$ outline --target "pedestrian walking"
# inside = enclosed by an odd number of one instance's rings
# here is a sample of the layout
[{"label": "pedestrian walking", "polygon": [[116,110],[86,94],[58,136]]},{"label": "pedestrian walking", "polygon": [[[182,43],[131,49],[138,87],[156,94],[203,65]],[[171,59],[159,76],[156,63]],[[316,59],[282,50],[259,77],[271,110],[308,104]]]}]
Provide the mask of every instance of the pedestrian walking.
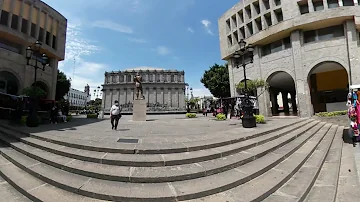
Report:
[{"label": "pedestrian walking", "polygon": [[118,123],[120,118],[121,118],[121,107],[119,105],[118,101],[116,100],[115,99],[114,104],[111,108],[110,111],[111,120],[112,130],[117,130]]}]

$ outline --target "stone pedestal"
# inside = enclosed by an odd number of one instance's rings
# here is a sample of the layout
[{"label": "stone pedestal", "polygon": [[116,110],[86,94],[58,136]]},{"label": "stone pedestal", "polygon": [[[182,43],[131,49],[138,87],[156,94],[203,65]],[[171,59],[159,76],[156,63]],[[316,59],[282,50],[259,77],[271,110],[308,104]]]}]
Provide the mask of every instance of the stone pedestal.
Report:
[{"label": "stone pedestal", "polygon": [[135,121],[146,121],[147,104],[146,100],[144,99],[142,100],[134,100],[133,103],[133,116],[132,120]]}]

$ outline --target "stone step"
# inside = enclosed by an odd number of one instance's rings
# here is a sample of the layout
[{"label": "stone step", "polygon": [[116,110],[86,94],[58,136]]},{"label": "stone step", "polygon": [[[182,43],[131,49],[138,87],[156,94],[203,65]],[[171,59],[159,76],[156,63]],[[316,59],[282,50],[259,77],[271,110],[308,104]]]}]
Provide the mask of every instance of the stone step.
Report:
[{"label": "stone step", "polygon": [[[169,166],[202,162],[203,161],[211,160],[231,155],[243,151],[279,138],[289,133],[295,132],[300,134],[306,132],[320,122],[317,121],[310,120],[303,123],[308,123],[300,127],[298,125],[294,132],[293,128],[285,130],[286,129],[271,133],[265,136],[255,138],[239,142],[233,144],[210,149],[182,153],[162,154],[132,154],[110,153],[92,151],[79,149],[63,146],[49,142],[45,142],[31,137],[20,137],[16,134],[9,132],[2,132],[0,133],[15,138],[24,143],[49,152],[63,156],[80,160],[112,165],[142,167],[146,167]],[[3,140],[5,135],[0,135]]]},{"label": "stone step", "polygon": [[[326,137],[331,126],[331,124],[327,124],[318,132],[298,150],[290,156],[261,175],[249,181],[238,186],[223,192],[205,197],[191,200],[188,200],[188,202],[198,202],[202,201],[211,202],[237,202],[262,201],[286,183],[303,165],[306,162],[316,149],[321,148],[325,145],[329,145],[331,143],[328,141],[322,141],[324,137]],[[247,171],[241,167],[239,170],[246,174],[253,171],[256,166],[252,165],[252,167],[248,167]],[[277,154],[282,151],[275,151],[272,153]],[[268,164],[268,162],[259,162],[263,164]]]},{"label": "stone step", "polygon": [[[28,202],[32,201],[43,202],[41,201],[48,202],[103,202],[103,200],[96,199],[83,196],[66,191],[62,189],[57,188],[42,181],[19,168],[10,162],[0,155],[0,161],[8,163],[0,165],[0,175],[4,177],[8,183],[12,185],[13,189],[15,188],[18,192],[21,192],[25,196],[19,196],[14,200],[6,200],[3,198],[15,192],[9,190],[9,192],[4,194],[0,192],[2,200],[0,201],[17,202]],[[2,186],[0,185],[0,191]]]},{"label": "stone step", "polygon": [[303,201],[306,197],[315,182],[324,162],[333,141],[334,137],[337,132],[338,126],[333,125],[320,144],[310,157],[291,179],[275,192],[262,201],[267,202],[283,202],[281,201],[292,202]]},{"label": "stone step", "polygon": [[[82,195],[104,200],[123,201],[164,201],[168,202],[185,200],[202,197],[221,192],[232,188],[241,190],[233,193],[246,194],[252,197],[259,198],[263,197],[271,191],[279,187],[297,171],[312,153],[330,128],[331,124],[325,124],[314,136],[307,134],[312,138],[300,147],[293,148],[294,152],[286,160],[287,155],[283,155],[290,146],[294,147],[294,145],[287,145],[273,152],[239,167],[213,175],[195,179],[181,181],[162,183],[130,183],[104,180],[87,177],[62,170],[39,162],[32,158],[30,163],[26,163],[25,155],[17,159],[9,159],[16,165],[29,173],[50,184],[68,191]],[[256,188],[255,192],[249,194],[254,188],[254,184]],[[263,191],[266,189],[265,194],[259,192],[259,190]],[[302,136],[294,141],[300,140]],[[260,195],[255,197],[254,193]],[[272,169],[275,165],[277,169]],[[26,165],[32,164],[31,167]]]},{"label": "stone step", "polygon": [[[288,144],[284,151],[284,155],[289,155],[295,149],[305,143],[308,138],[319,130],[326,123],[321,123],[316,125],[305,133],[301,133],[308,128],[306,127],[292,132],[279,138],[253,148],[222,158],[191,164],[186,164],[174,166],[150,167],[132,167],[108,165],[84,161],[70,158],[45,151],[20,142],[15,142],[8,137],[0,137],[7,142],[17,151],[0,148],[4,156],[11,159],[19,159],[20,152],[43,163],[74,173],[95,178],[108,180],[128,182],[154,183],[161,182],[168,182],[192,179],[207,176],[235,168],[259,158],[287,144]],[[319,122],[313,122],[314,124]]]},{"label": "stone step", "polygon": [[318,176],[305,201],[308,202],[334,202],[335,200],[337,190],[339,175],[343,142],[342,137],[344,129],[344,126],[339,126],[336,133],[332,144],[328,154]]},{"label": "stone step", "polygon": [[[0,193],[1,199],[2,201],[15,202],[31,202],[31,200],[23,195],[18,191],[11,185],[5,180],[1,177],[1,172],[0,175]],[[1,161],[2,159],[1,157],[0,159],[0,167],[3,166],[5,166],[5,164],[9,163],[8,161],[4,162]]]},{"label": "stone step", "polygon": [[343,146],[341,160],[340,170],[338,183],[338,187],[335,201],[338,202],[346,202],[359,201],[360,197],[360,193],[359,189],[360,185],[359,181],[359,177],[357,173],[355,159],[354,154],[360,148],[354,148],[352,144],[344,144]]},{"label": "stone step", "polygon": [[290,124],[287,124],[270,126],[269,129],[261,129],[261,127],[257,127],[256,129],[248,129],[246,133],[230,136],[226,136],[227,131],[220,132],[214,135],[215,138],[197,141],[173,143],[160,143],[128,144],[124,143],[114,142],[87,141],[83,140],[50,136],[39,134],[28,134],[18,130],[10,126],[0,125],[0,131],[6,133],[12,133],[12,134],[22,138],[28,136],[41,140],[54,143],[60,145],[73,148],[94,151],[110,153],[139,154],[164,154],[186,152],[208,149],[224,146],[259,137],[278,131],[281,132],[286,133],[301,127],[313,120],[311,119],[299,119]]}]

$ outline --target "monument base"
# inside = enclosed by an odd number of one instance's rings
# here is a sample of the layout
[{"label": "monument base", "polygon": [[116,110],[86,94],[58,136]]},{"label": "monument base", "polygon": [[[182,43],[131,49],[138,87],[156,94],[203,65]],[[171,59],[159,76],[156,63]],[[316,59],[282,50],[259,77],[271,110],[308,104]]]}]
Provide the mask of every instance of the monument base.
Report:
[{"label": "monument base", "polygon": [[144,100],[134,100],[133,103],[133,116],[132,120],[135,121],[146,121],[147,104],[146,100],[142,99]]}]

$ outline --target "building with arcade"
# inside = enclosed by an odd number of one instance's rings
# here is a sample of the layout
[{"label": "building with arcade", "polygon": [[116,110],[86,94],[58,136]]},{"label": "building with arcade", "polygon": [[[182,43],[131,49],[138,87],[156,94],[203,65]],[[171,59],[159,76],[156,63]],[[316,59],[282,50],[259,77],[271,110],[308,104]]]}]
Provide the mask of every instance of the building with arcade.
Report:
[{"label": "building with arcade", "polygon": [[41,42],[41,52],[46,53],[49,58],[49,66],[45,67],[45,71],[38,70],[36,83],[38,87],[42,88],[47,94],[47,99],[55,99],[56,86],[57,78],[58,62],[64,60],[65,54],[65,47],[67,23],[66,18],[57,11],[45,3],[39,0],[0,0],[0,92],[13,95],[21,95],[23,89],[34,84],[34,68],[27,65],[27,61],[25,57],[25,52],[27,47],[33,44],[37,41]]},{"label": "building with arcade", "polygon": [[247,43],[254,45],[254,62],[246,68],[247,79],[263,79],[270,85],[264,93],[264,89],[258,89],[260,113],[270,116],[280,114],[278,100],[279,94],[284,106],[281,110],[287,114],[292,114],[304,117],[309,117],[318,112],[333,111],[346,109],[346,99],[349,85],[360,84],[360,62],[359,58],[360,44],[359,36],[360,24],[360,6],[357,0],[244,0],[239,2],[220,17],[218,21],[219,26],[221,53],[222,59],[229,62],[229,73],[232,97],[237,95],[236,85],[244,80],[242,68],[234,68],[232,54],[239,49],[238,41],[243,38]]}]

